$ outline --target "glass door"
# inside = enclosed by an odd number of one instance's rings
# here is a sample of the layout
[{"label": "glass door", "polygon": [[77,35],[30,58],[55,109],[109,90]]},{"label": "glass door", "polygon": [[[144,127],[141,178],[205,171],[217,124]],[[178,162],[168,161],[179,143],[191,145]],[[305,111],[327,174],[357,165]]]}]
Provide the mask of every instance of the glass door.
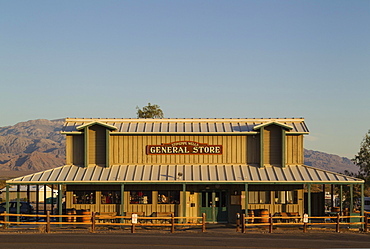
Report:
[{"label": "glass door", "polygon": [[227,192],[225,191],[213,190],[209,190],[201,192],[201,202],[200,213],[205,213],[206,215],[206,221],[209,222],[225,222],[228,220],[227,209]]}]

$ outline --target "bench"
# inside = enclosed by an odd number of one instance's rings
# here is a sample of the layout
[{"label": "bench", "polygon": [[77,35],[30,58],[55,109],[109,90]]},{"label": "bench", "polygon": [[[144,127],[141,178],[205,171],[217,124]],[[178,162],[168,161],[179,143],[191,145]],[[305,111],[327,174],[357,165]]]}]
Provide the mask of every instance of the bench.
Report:
[{"label": "bench", "polygon": [[99,220],[102,220],[104,222],[115,222],[116,218],[114,217],[117,216],[117,212],[102,212],[98,213]]},{"label": "bench", "polygon": [[283,219],[278,219],[279,222],[293,222],[298,223],[301,218],[298,212],[279,212],[274,214],[274,217],[280,217]]},{"label": "bench", "polygon": [[[174,216],[174,212],[155,212],[155,217],[163,217],[167,218],[168,217],[172,217],[173,214]],[[165,219],[161,220],[158,220],[162,223],[165,223],[169,222],[170,224],[171,220],[169,219]]]}]

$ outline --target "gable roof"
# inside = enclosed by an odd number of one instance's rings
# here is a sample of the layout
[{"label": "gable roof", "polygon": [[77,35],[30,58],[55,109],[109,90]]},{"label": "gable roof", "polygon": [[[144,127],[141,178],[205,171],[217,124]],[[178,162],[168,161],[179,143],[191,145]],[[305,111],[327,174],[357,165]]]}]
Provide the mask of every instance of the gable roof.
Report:
[{"label": "gable roof", "polygon": [[257,125],[252,129],[257,130],[258,130],[262,128],[263,127],[265,127],[271,125],[275,125],[285,128],[283,129],[292,130],[293,128],[293,127],[289,125],[276,121],[273,121],[269,122],[263,123],[259,125]]},{"label": "gable roof", "polygon": [[87,127],[89,127],[95,125],[99,125],[111,130],[115,130],[118,128],[112,125],[110,125],[106,123],[98,121],[91,121],[93,122],[85,123],[84,124],[77,127],[76,126],[76,130],[82,130]]}]

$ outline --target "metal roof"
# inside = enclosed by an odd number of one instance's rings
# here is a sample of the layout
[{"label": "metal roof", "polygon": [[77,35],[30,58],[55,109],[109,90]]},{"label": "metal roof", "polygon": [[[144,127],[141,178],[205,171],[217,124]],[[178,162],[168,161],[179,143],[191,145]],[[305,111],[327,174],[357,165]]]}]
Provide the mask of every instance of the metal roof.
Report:
[{"label": "metal roof", "polygon": [[288,129],[288,133],[295,133],[308,134],[308,129],[303,118],[278,118],[258,119],[248,118],[244,119],[240,118],[222,119],[223,118],[213,119],[114,119],[74,118],[67,118],[61,133],[79,133],[82,127],[88,126],[90,124],[104,124],[109,127],[116,128],[112,133],[132,133],[136,134],[141,133],[192,133],[190,134],[199,133],[230,133],[234,134],[243,133],[256,133],[255,128],[268,123],[279,124]]},{"label": "metal roof", "polygon": [[175,183],[199,184],[216,183],[221,184],[246,183],[257,184],[261,183],[270,184],[285,183],[290,184],[299,183],[340,184],[363,183],[363,180],[336,173],[323,170],[303,165],[293,165],[284,167],[270,166],[261,167],[253,165],[117,165],[109,167],[93,166],[84,167],[73,165],[67,165],[60,167],[40,172],[17,178],[7,181],[7,184],[100,184],[108,183],[115,184],[123,183],[132,184],[146,184]]}]

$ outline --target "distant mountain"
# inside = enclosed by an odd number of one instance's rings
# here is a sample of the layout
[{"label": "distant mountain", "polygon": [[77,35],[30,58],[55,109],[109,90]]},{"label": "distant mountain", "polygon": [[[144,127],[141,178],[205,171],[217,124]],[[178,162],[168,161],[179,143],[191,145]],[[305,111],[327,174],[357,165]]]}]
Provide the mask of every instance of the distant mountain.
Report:
[{"label": "distant mountain", "polygon": [[60,166],[65,164],[65,136],[60,133],[64,120],[52,120],[38,119],[19,123],[13,126],[0,127],[0,170],[31,171],[40,171]]},{"label": "distant mountain", "polygon": [[305,165],[306,165],[334,172],[344,173],[345,170],[356,173],[358,172],[358,167],[349,159],[345,157],[341,157],[337,155],[329,154],[322,152],[311,150],[304,149],[304,157]]},{"label": "distant mountain", "polygon": [[[65,135],[60,134],[64,121],[63,119],[53,120],[37,119],[19,123],[13,126],[0,127],[0,171],[40,171],[64,165],[65,163]],[[354,172],[358,171],[357,167],[347,158],[312,150],[305,150],[305,164],[314,167],[336,172],[343,172],[346,170]]]}]

